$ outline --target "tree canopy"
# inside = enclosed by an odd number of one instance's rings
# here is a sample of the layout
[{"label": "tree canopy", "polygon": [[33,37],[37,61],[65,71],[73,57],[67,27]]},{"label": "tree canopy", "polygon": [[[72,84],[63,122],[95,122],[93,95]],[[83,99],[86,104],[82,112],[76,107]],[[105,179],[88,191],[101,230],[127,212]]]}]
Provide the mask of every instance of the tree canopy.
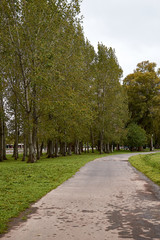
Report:
[{"label": "tree canopy", "polygon": [[135,71],[124,79],[124,86],[127,92],[128,98],[128,103],[130,114],[131,115],[130,122],[134,122],[141,126],[147,132],[148,136],[157,135],[156,125],[157,127],[159,121],[157,117],[159,112],[160,87],[159,68],[157,71],[156,68],[156,63],[151,62],[147,61],[143,61],[143,62],[137,64],[137,67]]},{"label": "tree canopy", "polygon": [[18,141],[24,142],[24,150],[23,159],[24,161],[28,150],[28,162],[35,162],[40,157],[42,146],[47,145],[48,157],[58,156],[59,152],[63,155],[69,154],[73,151],[80,154],[83,144],[94,147],[98,146],[100,152],[106,151],[106,145],[114,142],[119,143],[124,131],[127,113],[127,105],[123,87],[120,83],[120,79],[122,75],[122,70],[118,62],[114,49],[106,47],[102,44],[98,43],[98,52],[96,53],[94,48],[84,36],[82,23],[80,15],[80,1],[76,0],[68,1],[64,0],[54,1],[43,0],[38,1],[14,0],[2,0],[0,7],[0,54],[1,58],[0,65],[0,91],[1,95],[0,102],[0,160],[4,160],[4,152],[6,136],[14,142],[14,158],[18,159]]}]

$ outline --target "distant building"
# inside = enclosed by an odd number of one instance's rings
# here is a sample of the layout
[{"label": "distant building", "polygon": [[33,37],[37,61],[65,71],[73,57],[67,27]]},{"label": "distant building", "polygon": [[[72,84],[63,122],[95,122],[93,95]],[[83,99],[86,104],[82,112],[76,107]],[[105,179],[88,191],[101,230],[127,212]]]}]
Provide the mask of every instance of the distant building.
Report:
[{"label": "distant building", "polygon": [[[13,149],[14,148],[14,144],[6,144],[6,149]],[[24,144],[22,143],[18,143],[18,148],[20,149],[24,148]]]}]

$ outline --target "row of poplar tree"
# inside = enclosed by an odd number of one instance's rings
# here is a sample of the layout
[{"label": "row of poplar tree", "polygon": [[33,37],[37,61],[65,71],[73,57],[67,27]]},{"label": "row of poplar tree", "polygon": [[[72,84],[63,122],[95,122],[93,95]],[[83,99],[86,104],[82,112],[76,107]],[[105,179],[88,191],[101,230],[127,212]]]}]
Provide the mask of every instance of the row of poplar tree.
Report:
[{"label": "row of poplar tree", "polygon": [[96,54],[94,48],[84,36],[81,17],[80,16],[80,0],[74,0],[69,1],[63,0],[1,0],[0,9],[0,110],[0,161],[6,158],[5,151],[6,139],[14,141],[14,155],[16,160],[18,157],[18,142],[24,142],[24,147],[23,160],[25,160],[28,151],[27,162],[34,162],[40,157],[41,151],[44,145],[48,145],[48,157],[58,156],[60,150],[62,155],[70,154],[74,150],[75,153],[80,153],[84,144],[92,146],[92,149],[97,146],[101,154],[109,149],[109,145],[113,142],[117,144],[122,141],[126,122],[128,118],[127,102],[123,87],[120,83],[120,79],[122,76],[122,70],[117,60],[114,49],[108,48],[101,43],[98,44],[98,50]]}]

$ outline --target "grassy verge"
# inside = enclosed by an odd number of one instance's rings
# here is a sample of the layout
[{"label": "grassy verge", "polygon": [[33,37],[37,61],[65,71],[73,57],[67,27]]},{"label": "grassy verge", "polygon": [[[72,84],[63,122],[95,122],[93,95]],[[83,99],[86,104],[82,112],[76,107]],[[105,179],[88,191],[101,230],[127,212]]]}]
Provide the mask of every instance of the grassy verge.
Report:
[{"label": "grassy verge", "polygon": [[137,155],[130,158],[129,161],[136,169],[140,171],[144,174],[154,182],[160,186],[160,153],[154,153],[156,154],[141,155]]},{"label": "grassy verge", "polygon": [[27,164],[21,161],[16,161],[11,158],[11,156],[8,156],[8,160],[0,163],[0,233],[4,233],[7,228],[7,224],[11,218],[18,216],[20,213],[29,207],[31,203],[35,202],[47,193],[61,184],[72,176],[83,166],[88,162],[100,157],[106,156],[106,154],[102,155],[96,154],[90,154],[76,155],[52,159],[48,159],[44,157],[35,164]]}]

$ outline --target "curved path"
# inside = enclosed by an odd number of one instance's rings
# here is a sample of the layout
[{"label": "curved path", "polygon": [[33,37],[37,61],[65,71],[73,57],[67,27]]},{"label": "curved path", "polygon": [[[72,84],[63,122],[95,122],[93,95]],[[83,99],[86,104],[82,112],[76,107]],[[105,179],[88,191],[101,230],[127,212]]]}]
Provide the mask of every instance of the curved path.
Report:
[{"label": "curved path", "polygon": [[160,240],[160,188],[154,184],[131,166],[127,161],[128,157],[135,154],[120,154],[101,158],[87,164],[73,177],[57,188],[49,193],[31,207],[35,210],[28,218],[25,222],[13,227],[11,231],[1,238],[3,239],[18,240],[95,240],[106,240],[129,239],[146,240],[150,239],[155,240]]}]

